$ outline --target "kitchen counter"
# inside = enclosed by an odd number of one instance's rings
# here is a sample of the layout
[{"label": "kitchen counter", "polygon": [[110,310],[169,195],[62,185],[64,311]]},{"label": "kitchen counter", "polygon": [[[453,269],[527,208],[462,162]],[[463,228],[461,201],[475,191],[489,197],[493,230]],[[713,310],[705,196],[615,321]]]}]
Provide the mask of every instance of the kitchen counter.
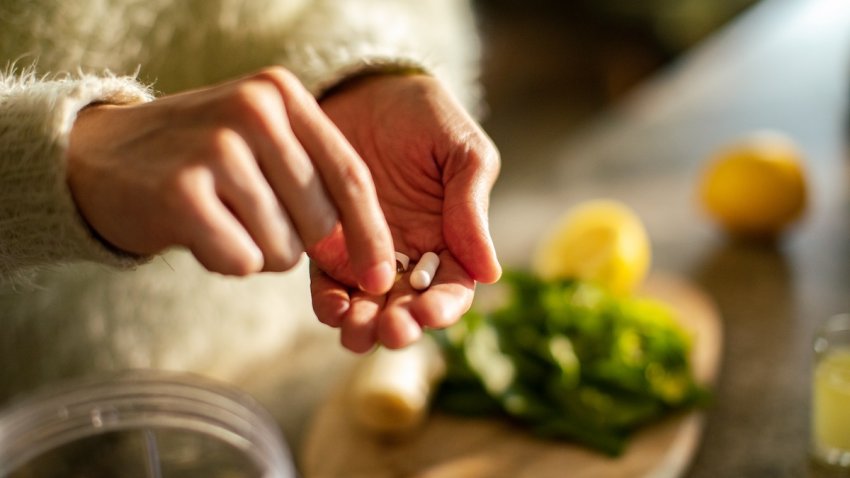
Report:
[{"label": "kitchen counter", "polygon": [[[702,445],[688,477],[796,477],[808,474],[807,455],[811,338],[818,322],[833,314],[850,310],[850,172],[847,154],[847,94],[850,88],[850,4],[844,0],[793,1],[765,0],[584,127],[568,133],[554,146],[527,148],[536,132],[523,127],[541,122],[515,110],[500,117],[498,110],[488,121],[493,138],[503,152],[503,174],[493,193],[490,224],[504,264],[521,268],[542,231],[568,207],[586,198],[613,197],[629,203],[644,220],[653,242],[654,270],[671,272],[694,281],[716,301],[724,321],[725,339],[722,369],[714,404],[710,407]],[[747,133],[766,127],[784,132],[796,140],[807,160],[810,200],[805,218],[776,244],[748,244],[727,240],[700,211],[696,198],[696,183],[706,158],[719,147]]]}]

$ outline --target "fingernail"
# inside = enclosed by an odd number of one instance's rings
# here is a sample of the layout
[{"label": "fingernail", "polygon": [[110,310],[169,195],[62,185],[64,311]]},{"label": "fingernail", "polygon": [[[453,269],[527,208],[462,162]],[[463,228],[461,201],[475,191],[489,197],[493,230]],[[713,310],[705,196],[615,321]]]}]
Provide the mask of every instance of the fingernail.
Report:
[{"label": "fingernail", "polygon": [[396,275],[395,265],[388,262],[382,262],[373,266],[365,273],[362,281],[359,285],[360,289],[371,294],[382,294],[386,292],[393,283]]}]

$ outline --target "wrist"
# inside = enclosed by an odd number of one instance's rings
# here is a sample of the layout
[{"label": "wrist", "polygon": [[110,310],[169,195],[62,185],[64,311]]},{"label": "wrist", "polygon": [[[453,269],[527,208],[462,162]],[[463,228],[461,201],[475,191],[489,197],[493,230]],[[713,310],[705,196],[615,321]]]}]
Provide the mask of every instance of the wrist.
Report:
[{"label": "wrist", "polygon": [[112,254],[123,256],[142,257],[123,250],[113,244],[102,235],[93,225],[90,218],[90,197],[95,191],[93,186],[98,183],[99,172],[96,163],[97,149],[104,147],[103,138],[115,137],[114,127],[115,121],[109,113],[120,106],[102,103],[93,103],[79,110],[71,127],[65,160],[66,164],[65,180],[76,210],[90,236]]},{"label": "wrist", "polygon": [[385,66],[375,69],[364,69],[356,73],[346,77],[324,91],[318,98],[320,103],[329,98],[372,82],[390,79],[405,79],[419,77],[431,77],[424,69],[413,67],[400,65],[395,67],[391,66]]}]

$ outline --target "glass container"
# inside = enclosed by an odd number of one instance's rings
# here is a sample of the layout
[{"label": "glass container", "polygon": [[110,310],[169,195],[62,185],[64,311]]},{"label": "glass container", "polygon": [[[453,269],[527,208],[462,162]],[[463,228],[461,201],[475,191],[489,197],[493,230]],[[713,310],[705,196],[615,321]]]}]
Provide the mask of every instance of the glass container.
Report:
[{"label": "glass container", "polygon": [[149,371],[133,371],[98,379],[70,382],[43,390],[15,402],[0,413],[0,478],[56,477],[189,478],[290,478],[296,476],[291,458],[277,424],[269,414],[247,394],[226,385],[192,374]]},{"label": "glass container", "polygon": [[811,454],[817,464],[832,468],[845,469],[850,473],[850,314],[841,314],[829,318],[817,329],[814,341],[814,361],[812,385],[811,433]]}]

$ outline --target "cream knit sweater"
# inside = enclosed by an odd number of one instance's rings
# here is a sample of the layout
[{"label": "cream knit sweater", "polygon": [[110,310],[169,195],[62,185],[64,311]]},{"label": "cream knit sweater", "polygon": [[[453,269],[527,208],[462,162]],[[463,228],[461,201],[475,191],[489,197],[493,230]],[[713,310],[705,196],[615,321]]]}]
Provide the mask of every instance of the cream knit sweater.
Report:
[{"label": "cream knit sweater", "polygon": [[237,383],[257,395],[274,409],[273,395],[288,396],[280,406],[287,409],[312,398],[301,386],[316,385],[350,355],[340,350],[335,332],[315,322],[309,302],[309,288],[304,265],[286,274],[264,274],[243,280],[207,273],[184,251],[174,250],[144,263],[109,249],[93,237],[76,210],[65,183],[64,156],[69,132],[78,111],[92,102],[121,103],[148,101],[157,95],[205,85],[277,63],[291,69],[315,95],[350,74],[369,68],[416,66],[439,76],[468,106],[476,105],[475,66],[478,52],[468,3],[458,0],[7,0],[0,3],[0,66],[7,64],[0,76],[0,404],[12,394],[58,378],[132,367],[154,367],[193,371]]}]

